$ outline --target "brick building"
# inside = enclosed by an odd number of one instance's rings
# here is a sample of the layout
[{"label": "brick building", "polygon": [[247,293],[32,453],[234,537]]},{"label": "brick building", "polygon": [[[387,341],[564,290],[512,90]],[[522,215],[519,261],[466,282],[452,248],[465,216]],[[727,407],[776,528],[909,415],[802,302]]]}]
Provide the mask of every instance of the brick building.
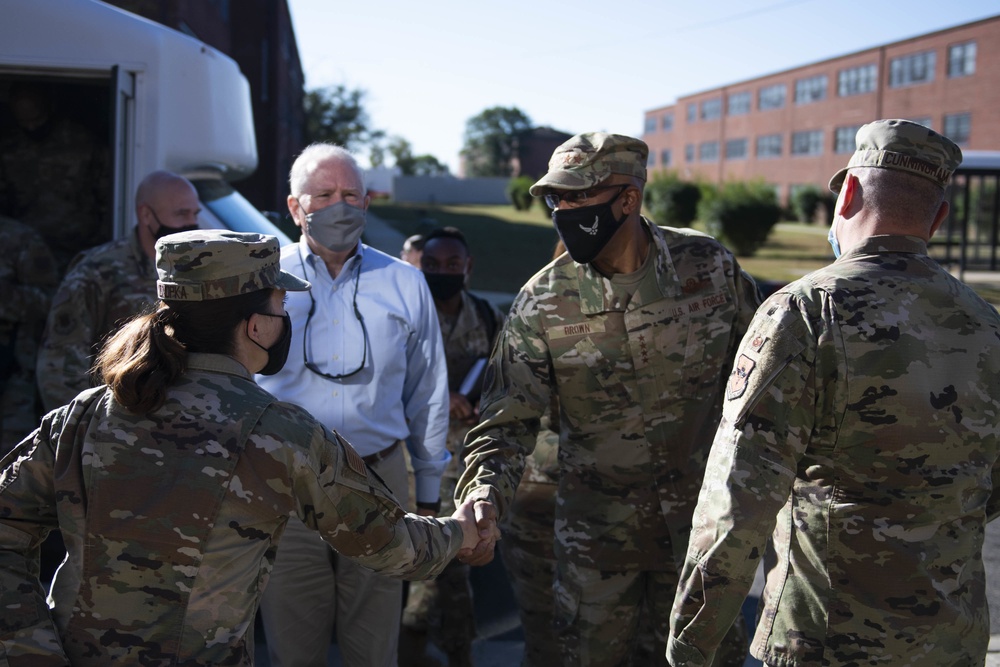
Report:
[{"label": "brick building", "polygon": [[783,201],[798,187],[809,184],[825,188],[831,174],[845,165],[854,149],[854,135],[861,125],[877,118],[903,118],[919,122],[949,137],[965,149],[1000,150],[1000,16],[998,16],[678,98],[674,104],[645,112],[644,139],[650,147],[650,169],[675,171],[686,179],[704,179],[715,182],[761,178],[774,185]]},{"label": "brick building", "polygon": [[303,74],[287,0],[104,0],[111,4],[192,36],[228,55],[236,61],[250,85],[258,154],[258,167],[252,175],[234,184],[244,197],[260,210],[286,211],[287,179],[292,159],[304,147]]}]

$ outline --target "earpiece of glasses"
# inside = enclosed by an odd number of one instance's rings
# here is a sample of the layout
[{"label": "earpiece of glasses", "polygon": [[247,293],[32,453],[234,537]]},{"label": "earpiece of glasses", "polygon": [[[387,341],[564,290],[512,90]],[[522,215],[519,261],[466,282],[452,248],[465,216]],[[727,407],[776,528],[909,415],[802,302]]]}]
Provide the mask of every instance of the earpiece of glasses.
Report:
[{"label": "earpiece of glasses", "polygon": [[544,199],[549,208],[556,209],[563,203],[575,206],[586,206],[590,200],[600,191],[616,188],[619,188],[619,194],[630,186],[627,184],[617,184],[613,185],[594,186],[584,190],[570,190],[559,193],[549,193],[544,196]]}]

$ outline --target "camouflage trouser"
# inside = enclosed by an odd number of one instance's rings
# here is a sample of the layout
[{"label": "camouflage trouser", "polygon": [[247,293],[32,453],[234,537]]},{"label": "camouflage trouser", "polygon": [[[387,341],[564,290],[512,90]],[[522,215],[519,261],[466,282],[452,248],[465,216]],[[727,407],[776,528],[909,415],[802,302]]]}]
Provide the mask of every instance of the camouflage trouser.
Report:
[{"label": "camouflage trouser", "polygon": [[[453,559],[435,580],[409,582],[409,591],[402,619],[402,627],[425,634],[447,655],[471,655],[472,642],[476,634],[472,593],[469,577],[470,567]],[[441,486],[442,506],[438,516],[450,516],[456,510],[453,498],[457,479],[443,476]]]},{"label": "camouflage trouser", "polygon": [[554,516],[556,485],[531,483],[522,480],[503,526],[504,536],[500,543],[503,560],[518,606],[524,637],[524,667],[550,667],[559,663],[559,649],[553,634],[553,586],[555,567],[553,548]]},{"label": "camouflage trouser", "polygon": [[[634,664],[653,665],[667,665],[665,654],[666,641],[669,631],[669,618],[677,582],[677,574],[672,571],[601,571],[561,562],[556,566],[556,597],[555,620],[563,665],[614,666]],[[713,663],[714,667],[742,667],[748,647],[746,630],[741,615],[724,640]],[[655,646],[640,652],[645,655],[640,663],[637,644],[641,617],[648,616],[655,638]]]}]

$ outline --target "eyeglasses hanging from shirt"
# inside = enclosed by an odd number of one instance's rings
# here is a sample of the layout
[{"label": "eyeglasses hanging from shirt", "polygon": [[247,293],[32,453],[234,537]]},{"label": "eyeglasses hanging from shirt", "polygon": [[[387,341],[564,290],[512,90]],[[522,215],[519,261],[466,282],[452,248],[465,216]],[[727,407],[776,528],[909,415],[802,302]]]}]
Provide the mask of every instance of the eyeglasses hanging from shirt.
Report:
[{"label": "eyeglasses hanging from shirt", "polygon": [[[363,352],[360,365],[354,371],[338,374],[330,374],[322,371],[314,361],[310,361],[308,354],[309,327],[316,310],[316,302],[311,290],[307,292],[310,300],[310,307],[303,332],[303,358],[305,367],[312,372],[331,381],[337,381],[351,377],[359,373],[364,368],[367,359],[368,335],[364,319],[357,305],[358,286],[361,272],[361,258],[358,259],[355,271],[354,290],[352,300],[352,305],[355,316],[361,325],[363,342]],[[303,277],[305,274],[304,261],[302,267]]]}]

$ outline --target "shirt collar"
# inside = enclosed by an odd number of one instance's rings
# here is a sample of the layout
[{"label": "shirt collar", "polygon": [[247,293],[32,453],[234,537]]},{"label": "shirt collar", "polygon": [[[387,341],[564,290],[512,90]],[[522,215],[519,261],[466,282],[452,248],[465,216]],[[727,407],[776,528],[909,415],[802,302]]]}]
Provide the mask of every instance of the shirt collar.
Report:
[{"label": "shirt collar", "polygon": [[[300,260],[310,267],[314,274],[311,278],[315,278],[319,271],[317,267],[323,267],[322,275],[329,277],[329,273],[324,262],[321,257],[312,251],[304,234],[300,236],[297,248]],[[348,274],[352,274],[356,265],[363,262],[366,246],[359,240],[357,244],[355,253],[345,262],[344,268],[337,277],[339,279]],[[310,276],[304,275],[303,279],[310,280]]]}]

